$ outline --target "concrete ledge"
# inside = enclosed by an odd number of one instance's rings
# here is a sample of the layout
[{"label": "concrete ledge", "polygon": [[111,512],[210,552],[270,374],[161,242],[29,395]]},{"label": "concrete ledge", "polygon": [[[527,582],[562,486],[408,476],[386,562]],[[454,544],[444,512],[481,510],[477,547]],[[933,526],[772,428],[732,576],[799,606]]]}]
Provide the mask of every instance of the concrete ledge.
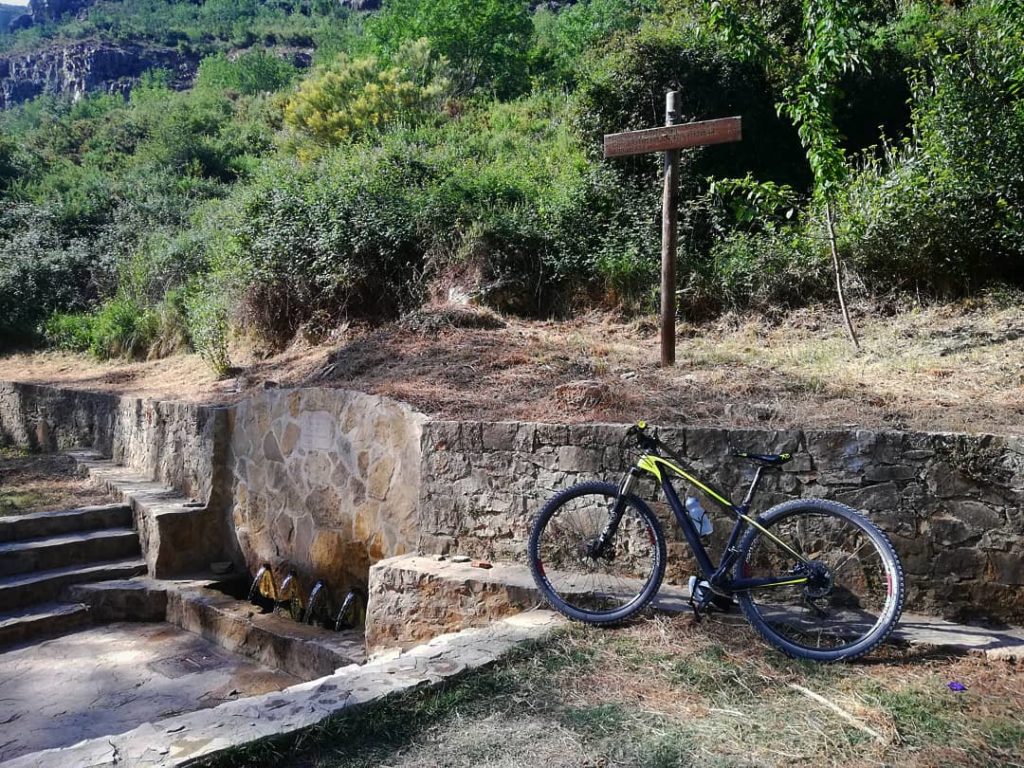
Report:
[{"label": "concrete ledge", "polygon": [[161,622],[165,620],[167,609],[167,588],[164,583],[144,577],[74,585],[69,587],[64,594],[68,598],[88,605],[95,621],[102,623],[127,622]]},{"label": "concrete ledge", "polygon": [[502,621],[490,627],[441,636],[406,653],[339,670],[335,674],[274,693],[228,702],[213,708],[150,723],[123,734],[88,740],[70,747],[29,754],[3,764],[4,768],[112,768],[129,765],[135,768],[167,768],[190,765],[203,758],[262,739],[289,734],[314,725],[335,714],[417,686],[434,684],[467,670],[489,665],[520,643],[542,638],[563,624],[557,616],[547,611],[532,611]]},{"label": "concrete ledge", "polygon": [[341,667],[366,661],[366,654],[362,631],[335,632],[299,623],[281,616],[260,613],[257,607],[245,601],[236,599],[213,588],[215,580],[158,580],[145,577],[77,586],[68,590],[69,597],[88,605],[96,622],[164,621],[203,637],[225,649],[305,680],[315,679],[331,674]]},{"label": "concrete ledge", "polygon": [[119,466],[110,460],[101,458],[91,451],[72,451],[68,453],[97,485],[122,498],[130,504],[149,573],[153,578],[168,578],[206,571],[210,563],[221,558],[221,535],[219,518],[215,512],[132,470]]},{"label": "concrete ledge", "polygon": [[307,680],[326,676],[345,666],[366,661],[366,654],[362,631],[335,632],[303,624],[281,616],[260,613],[255,606],[207,588],[201,587],[168,592],[166,621],[210,640],[228,650],[254,659],[264,664]]}]

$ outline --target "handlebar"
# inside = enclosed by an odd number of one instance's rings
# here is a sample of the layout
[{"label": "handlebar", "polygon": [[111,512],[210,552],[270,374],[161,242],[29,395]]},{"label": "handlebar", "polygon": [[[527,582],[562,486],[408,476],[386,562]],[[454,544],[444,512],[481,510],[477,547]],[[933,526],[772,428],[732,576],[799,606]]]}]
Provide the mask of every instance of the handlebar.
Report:
[{"label": "handlebar", "polygon": [[638,421],[627,430],[626,437],[635,437],[637,446],[644,449],[650,449],[655,448],[660,444],[656,433],[652,435],[647,433],[648,425],[646,421]]}]

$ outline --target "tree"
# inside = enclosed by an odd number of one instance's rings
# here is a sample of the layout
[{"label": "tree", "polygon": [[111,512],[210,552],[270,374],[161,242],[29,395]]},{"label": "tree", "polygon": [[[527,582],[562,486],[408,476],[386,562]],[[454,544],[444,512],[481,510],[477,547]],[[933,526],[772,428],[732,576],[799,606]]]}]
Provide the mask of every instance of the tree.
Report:
[{"label": "tree", "polygon": [[847,307],[843,285],[843,265],[838,251],[835,224],[836,198],[847,178],[848,168],[835,116],[841,77],[864,64],[860,52],[860,9],[856,3],[845,0],[803,0],[801,25],[805,47],[799,56],[786,56],[781,46],[741,12],[742,3],[725,0],[714,0],[709,6],[711,22],[717,32],[745,57],[761,60],[767,66],[792,60],[794,69],[781,75],[792,82],[784,89],[779,111],[795,123],[813,176],[815,197],[825,214],[825,222],[836,284],[837,295],[847,334],[853,346],[859,350],[859,342]]},{"label": "tree", "polygon": [[529,54],[533,29],[526,0],[388,0],[379,14],[369,25],[369,33],[381,57],[398,64],[402,63],[399,52],[403,43],[427,37],[432,49],[449,60],[459,77],[458,87],[465,90],[488,89],[500,98],[516,96],[525,91],[529,84],[528,72]]},{"label": "tree", "polygon": [[847,334],[854,347],[859,349],[859,342],[846,304],[843,286],[843,266],[838,252],[835,228],[835,204],[836,196],[847,176],[847,164],[835,118],[835,108],[839,93],[838,85],[840,77],[862,63],[859,52],[858,10],[855,4],[842,0],[803,0],[803,26],[807,47],[803,60],[803,73],[797,82],[786,89],[781,110],[795,122],[814,177],[815,195],[824,206],[826,225],[836,283],[837,294]]}]

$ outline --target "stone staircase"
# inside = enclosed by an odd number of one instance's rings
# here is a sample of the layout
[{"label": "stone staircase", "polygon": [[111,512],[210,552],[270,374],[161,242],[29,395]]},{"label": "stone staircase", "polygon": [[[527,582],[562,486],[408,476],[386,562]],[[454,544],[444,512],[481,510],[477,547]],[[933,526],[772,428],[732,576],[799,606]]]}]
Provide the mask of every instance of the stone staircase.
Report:
[{"label": "stone staircase", "polygon": [[60,601],[61,596],[69,585],[130,577],[146,573],[146,564],[140,554],[139,538],[132,528],[132,512],[128,504],[105,505],[0,518],[0,647],[47,635],[59,634],[79,628],[90,621],[88,607],[80,603]]}]

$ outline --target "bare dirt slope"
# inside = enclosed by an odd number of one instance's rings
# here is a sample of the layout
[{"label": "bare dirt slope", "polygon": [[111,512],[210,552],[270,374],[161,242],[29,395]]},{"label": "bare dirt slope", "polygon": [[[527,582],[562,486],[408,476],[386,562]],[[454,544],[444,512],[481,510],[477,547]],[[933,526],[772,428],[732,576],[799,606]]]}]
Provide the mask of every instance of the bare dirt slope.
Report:
[{"label": "bare dirt slope", "polygon": [[561,422],[649,420],[658,423],[773,427],[838,425],[1024,434],[1024,307],[1001,308],[961,304],[859,319],[863,350],[857,354],[844,338],[837,317],[825,310],[799,310],[778,318],[726,317],[711,325],[680,325],[676,368],[658,367],[658,335],[653,319],[624,321],[602,313],[564,321],[526,321],[452,309],[424,312],[383,328],[340,330],[333,341],[316,346],[300,343],[272,358],[248,360],[238,377],[218,382],[196,356],[182,355],[159,361],[132,363],[101,363],[66,354],[41,353],[0,358],[0,378],[164,398],[227,402],[267,384],[345,387],[394,397],[433,415],[452,418],[521,419]]}]

